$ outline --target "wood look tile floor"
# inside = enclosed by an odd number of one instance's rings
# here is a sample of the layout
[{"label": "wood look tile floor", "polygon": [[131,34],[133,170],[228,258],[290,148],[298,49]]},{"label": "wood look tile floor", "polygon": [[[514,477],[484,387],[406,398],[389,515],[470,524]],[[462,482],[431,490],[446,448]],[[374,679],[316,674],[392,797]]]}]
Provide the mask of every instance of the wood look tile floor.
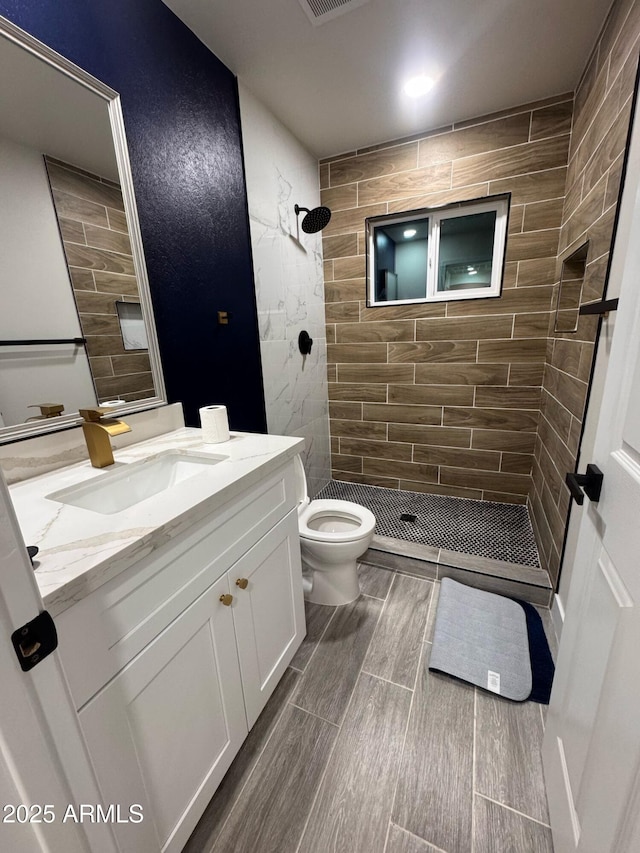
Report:
[{"label": "wood look tile floor", "polygon": [[[308,634],[182,852],[187,853],[439,853],[553,853],[540,755],[544,723],[543,707],[533,703],[514,704],[445,676],[427,672],[439,583],[364,565],[360,567],[362,596],[353,604],[335,608],[306,603]],[[548,613],[542,613],[549,634]]]}]

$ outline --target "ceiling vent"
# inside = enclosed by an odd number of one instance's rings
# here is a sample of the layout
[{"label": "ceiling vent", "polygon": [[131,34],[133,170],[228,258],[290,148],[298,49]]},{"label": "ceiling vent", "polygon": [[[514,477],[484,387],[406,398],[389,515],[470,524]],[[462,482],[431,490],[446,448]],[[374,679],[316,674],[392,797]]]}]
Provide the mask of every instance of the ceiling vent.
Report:
[{"label": "ceiling vent", "polygon": [[300,4],[305,12],[311,23],[315,26],[320,25],[340,15],[347,13],[370,1],[368,0],[299,0]]}]

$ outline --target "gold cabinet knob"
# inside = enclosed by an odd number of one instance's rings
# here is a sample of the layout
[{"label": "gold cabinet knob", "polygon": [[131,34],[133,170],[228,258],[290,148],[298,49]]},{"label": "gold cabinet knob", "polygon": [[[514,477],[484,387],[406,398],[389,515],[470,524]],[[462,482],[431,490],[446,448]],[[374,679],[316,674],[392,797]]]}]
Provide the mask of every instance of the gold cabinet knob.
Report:
[{"label": "gold cabinet knob", "polygon": [[230,606],[233,600],[233,596],[230,594],[222,594],[219,599],[222,604],[226,606]]},{"label": "gold cabinet knob", "polygon": [[247,588],[248,584],[248,579],[244,578],[238,578],[235,582],[237,586],[243,590]]}]

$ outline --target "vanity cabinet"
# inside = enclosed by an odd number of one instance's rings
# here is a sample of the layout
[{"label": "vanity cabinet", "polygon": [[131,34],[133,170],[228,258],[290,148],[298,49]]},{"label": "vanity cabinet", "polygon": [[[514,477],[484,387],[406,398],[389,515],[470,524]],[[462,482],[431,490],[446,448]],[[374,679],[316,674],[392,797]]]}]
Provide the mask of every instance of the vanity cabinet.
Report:
[{"label": "vanity cabinet", "polygon": [[[179,853],[303,638],[305,631],[297,516],[290,463],[251,492],[232,501],[220,516],[167,544],[63,613],[58,621],[61,655],[78,708],[80,721],[105,803],[119,804],[123,821],[112,826],[122,853]],[[144,821],[125,822],[131,804],[142,805]],[[94,664],[78,651],[81,643],[95,651]]]},{"label": "vanity cabinet", "polygon": [[146,648],[79,712],[80,720],[105,802],[119,804],[126,817],[130,804],[141,804],[144,816],[142,823],[113,825],[122,852],[181,850],[193,827],[186,817],[190,812],[203,811],[246,736],[247,731],[232,615],[217,599],[230,588],[226,575],[213,585]]},{"label": "vanity cabinet", "polygon": [[301,594],[297,595],[298,577],[301,577],[297,512],[295,510],[269,534],[261,539],[233,568],[228,576],[233,601],[230,607],[233,617],[248,729],[252,728],[269,697],[275,688],[305,634],[304,611]]}]

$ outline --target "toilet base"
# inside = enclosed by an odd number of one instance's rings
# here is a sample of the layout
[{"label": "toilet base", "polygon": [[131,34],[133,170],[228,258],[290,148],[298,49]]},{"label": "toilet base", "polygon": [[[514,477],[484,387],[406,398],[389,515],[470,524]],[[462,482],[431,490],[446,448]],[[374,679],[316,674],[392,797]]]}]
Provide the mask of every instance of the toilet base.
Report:
[{"label": "toilet base", "polygon": [[352,561],[339,565],[333,564],[327,570],[313,569],[303,558],[302,563],[304,576],[311,581],[311,590],[303,592],[305,599],[312,603],[334,606],[348,604],[358,598],[360,594],[360,590],[357,569],[357,561]]}]

